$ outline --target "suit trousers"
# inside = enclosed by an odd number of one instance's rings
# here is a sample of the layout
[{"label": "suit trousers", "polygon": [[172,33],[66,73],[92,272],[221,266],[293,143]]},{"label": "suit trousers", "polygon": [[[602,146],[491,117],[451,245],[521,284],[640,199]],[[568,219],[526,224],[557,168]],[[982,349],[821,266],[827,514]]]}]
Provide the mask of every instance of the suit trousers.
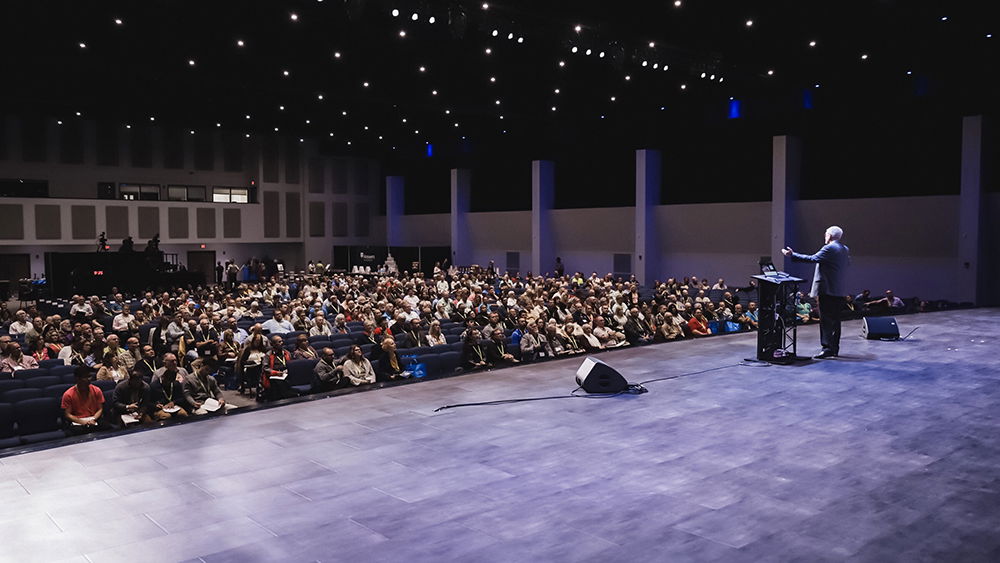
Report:
[{"label": "suit trousers", "polygon": [[845,301],[845,297],[839,296],[820,294],[818,298],[819,303],[820,321],[820,337],[822,350],[828,352],[835,354],[839,354],[839,348],[841,333],[841,321],[840,317]]}]

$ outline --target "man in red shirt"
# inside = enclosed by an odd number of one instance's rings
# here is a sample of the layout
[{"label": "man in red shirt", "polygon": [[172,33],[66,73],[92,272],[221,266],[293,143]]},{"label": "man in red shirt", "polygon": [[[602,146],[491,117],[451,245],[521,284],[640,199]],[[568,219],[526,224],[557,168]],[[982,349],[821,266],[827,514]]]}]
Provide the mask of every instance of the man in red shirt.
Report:
[{"label": "man in red shirt", "polygon": [[75,371],[75,385],[63,393],[61,404],[66,418],[72,425],[67,429],[69,434],[78,434],[106,428],[106,422],[102,416],[103,412],[104,395],[101,389],[91,384],[92,369],[84,365],[79,365]]}]

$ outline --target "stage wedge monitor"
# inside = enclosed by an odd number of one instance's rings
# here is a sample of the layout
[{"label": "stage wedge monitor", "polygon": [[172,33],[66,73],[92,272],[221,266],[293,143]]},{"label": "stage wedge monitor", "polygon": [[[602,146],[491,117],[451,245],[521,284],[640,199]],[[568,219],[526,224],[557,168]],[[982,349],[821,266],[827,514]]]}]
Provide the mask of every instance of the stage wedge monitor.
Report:
[{"label": "stage wedge monitor", "polygon": [[623,376],[605,363],[592,357],[587,357],[576,373],[576,383],[588,393],[620,393],[626,390],[628,384]]},{"label": "stage wedge monitor", "polygon": [[894,317],[864,317],[861,332],[861,337],[872,340],[898,340],[900,337],[898,326]]}]

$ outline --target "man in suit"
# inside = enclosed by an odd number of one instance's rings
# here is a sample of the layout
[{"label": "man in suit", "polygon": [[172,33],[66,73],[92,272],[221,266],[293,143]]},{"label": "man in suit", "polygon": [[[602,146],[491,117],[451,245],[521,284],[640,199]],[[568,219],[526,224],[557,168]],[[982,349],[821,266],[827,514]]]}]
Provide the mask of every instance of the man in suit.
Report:
[{"label": "man in suit", "polygon": [[797,253],[790,247],[781,250],[785,256],[791,256],[793,260],[816,263],[815,272],[810,296],[818,297],[820,313],[820,333],[822,352],[814,358],[823,359],[838,356],[841,331],[840,313],[843,308],[846,293],[845,282],[846,270],[850,260],[849,248],[840,242],[844,232],[839,226],[830,226],[825,233],[825,245],[816,253],[811,256]]}]

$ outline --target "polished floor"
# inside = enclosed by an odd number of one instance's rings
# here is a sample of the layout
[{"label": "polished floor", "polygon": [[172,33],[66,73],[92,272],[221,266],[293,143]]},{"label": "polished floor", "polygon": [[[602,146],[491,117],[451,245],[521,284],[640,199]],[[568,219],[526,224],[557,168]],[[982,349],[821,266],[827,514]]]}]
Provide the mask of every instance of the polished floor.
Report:
[{"label": "polished floor", "polygon": [[[596,399],[576,398],[435,410],[449,404],[570,393],[579,358],[343,396],[79,444],[0,459],[0,560],[7,561],[407,561],[1000,561],[1000,309],[978,309],[900,317],[902,331],[920,327],[907,341],[885,342],[858,339],[860,322],[846,323],[842,358],[788,366],[740,365],[754,350],[754,335],[739,335],[610,352],[601,357],[633,382],[681,376],[647,384],[648,394]],[[816,352],[817,326],[799,331],[800,352]]]}]

